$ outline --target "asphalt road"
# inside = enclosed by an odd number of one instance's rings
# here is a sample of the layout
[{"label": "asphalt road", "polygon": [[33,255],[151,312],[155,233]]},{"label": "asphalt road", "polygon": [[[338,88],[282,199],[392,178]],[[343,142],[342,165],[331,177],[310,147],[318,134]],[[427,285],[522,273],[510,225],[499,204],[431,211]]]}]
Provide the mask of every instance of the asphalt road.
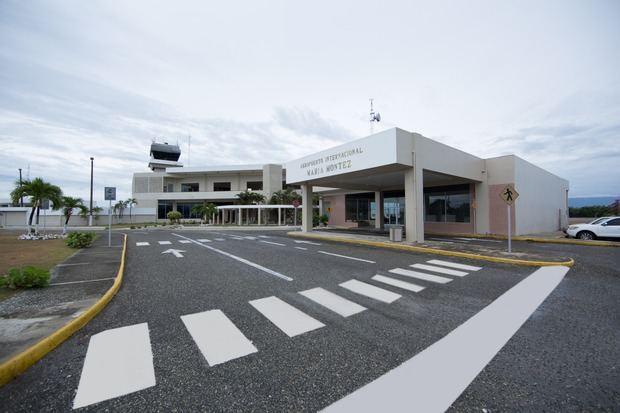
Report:
[{"label": "asphalt road", "polygon": [[[136,231],[129,234],[125,283],[115,298],[93,321],[17,379],[0,389],[1,411],[72,411],[91,337],[108,330],[147,323],[156,385],[81,408],[85,411],[316,411],[328,406],[407,361],[460,326],[537,269],[322,242],[317,245],[297,242],[278,232],[198,232]],[[574,257],[577,264],[452,405],[451,411],[614,411],[620,403],[620,292],[619,279],[620,249],[541,244],[536,246],[524,245],[515,247],[550,248]],[[217,309],[221,310],[234,326],[257,348],[253,353],[214,365],[208,363],[181,317]],[[249,302],[274,296],[325,325],[291,338]],[[443,284],[394,275],[389,269],[413,269],[409,266],[437,258],[483,268]],[[367,309],[345,318],[298,293],[318,286]],[[359,295],[338,285],[355,279],[403,295],[390,304]],[[408,291],[370,279],[377,274],[423,286],[420,292]],[[182,259],[164,251],[170,249],[181,250]],[[414,399],[404,410],[417,411]],[[158,241],[170,241],[170,245],[160,245]]]}]

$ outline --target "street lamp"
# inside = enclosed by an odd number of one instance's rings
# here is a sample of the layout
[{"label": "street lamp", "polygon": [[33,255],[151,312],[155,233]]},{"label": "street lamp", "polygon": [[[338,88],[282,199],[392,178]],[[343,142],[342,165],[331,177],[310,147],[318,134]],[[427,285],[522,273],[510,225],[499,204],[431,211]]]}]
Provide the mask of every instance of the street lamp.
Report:
[{"label": "street lamp", "polygon": [[[22,184],[22,168],[19,168],[19,180],[20,190],[21,192]],[[23,207],[23,195],[21,195],[20,200],[20,207]]]},{"label": "street lamp", "polygon": [[89,214],[89,218],[88,225],[92,227],[92,223],[93,201],[93,163],[94,157],[90,157],[91,164],[90,185],[90,201]]}]

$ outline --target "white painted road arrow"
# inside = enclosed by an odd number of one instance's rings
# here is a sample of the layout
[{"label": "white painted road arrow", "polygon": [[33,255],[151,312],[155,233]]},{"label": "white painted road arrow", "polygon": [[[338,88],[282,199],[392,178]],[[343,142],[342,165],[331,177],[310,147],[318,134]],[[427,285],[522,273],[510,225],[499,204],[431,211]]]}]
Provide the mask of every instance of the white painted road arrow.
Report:
[{"label": "white painted road arrow", "polygon": [[170,253],[172,254],[176,257],[178,258],[182,258],[184,257],[181,253],[187,252],[183,250],[169,249],[161,253],[164,254]]},{"label": "white painted road arrow", "polygon": [[309,241],[297,240],[295,240],[295,243],[301,243],[315,245],[320,245],[318,246],[322,245],[322,244]]}]

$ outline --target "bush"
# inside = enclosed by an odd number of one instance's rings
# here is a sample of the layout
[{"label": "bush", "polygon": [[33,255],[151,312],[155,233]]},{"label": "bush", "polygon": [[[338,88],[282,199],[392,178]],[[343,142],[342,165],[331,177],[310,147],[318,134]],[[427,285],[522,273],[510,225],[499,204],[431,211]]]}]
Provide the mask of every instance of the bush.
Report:
[{"label": "bush", "polygon": [[329,218],[327,214],[324,214],[319,217],[320,224],[327,225]]},{"label": "bush", "polygon": [[170,223],[171,225],[177,223],[179,223],[182,218],[182,214],[180,212],[176,211],[171,211],[167,213],[167,217],[170,221]]},{"label": "bush", "polygon": [[43,269],[29,266],[18,268],[11,268],[5,277],[0,277],[0,287],[5,287],[14,289],[17,288],[33,288],[46,287],[49,283],[50,276],[48,271]]},{"label": "bush", "polygon": [[67,237],[65,242],[69,247],[76,248],[85,248],[90,247],[95,237],[95,232],[71,232]]}]

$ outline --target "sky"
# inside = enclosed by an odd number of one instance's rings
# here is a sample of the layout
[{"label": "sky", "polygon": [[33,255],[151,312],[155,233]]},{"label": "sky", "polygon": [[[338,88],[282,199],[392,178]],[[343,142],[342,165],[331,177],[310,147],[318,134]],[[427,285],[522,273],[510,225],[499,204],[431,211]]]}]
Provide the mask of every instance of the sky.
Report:
[{"label": "sky", "polygon": [[383,115],[374,132],[394,127],[412,131],[484,158],[513,153],[570,181],[570,196],[620,196],[620,1],[608,1],[374,1],[245,1],[23,1],[1,0],[0,5],[0,199],[8,198],[22,167],[24,178],[40,177],[61,187],[66,195],[89,198],[90,156],[94,157],[95,200],[102,205],[104,186],[116,186],[118,199],[130,198],[132,173],[148,171],[149,146],[153,138],[182,145],[182,163],[192,166],[283,162],[369,135],[369,98],[375,98],[375,109]]}]

